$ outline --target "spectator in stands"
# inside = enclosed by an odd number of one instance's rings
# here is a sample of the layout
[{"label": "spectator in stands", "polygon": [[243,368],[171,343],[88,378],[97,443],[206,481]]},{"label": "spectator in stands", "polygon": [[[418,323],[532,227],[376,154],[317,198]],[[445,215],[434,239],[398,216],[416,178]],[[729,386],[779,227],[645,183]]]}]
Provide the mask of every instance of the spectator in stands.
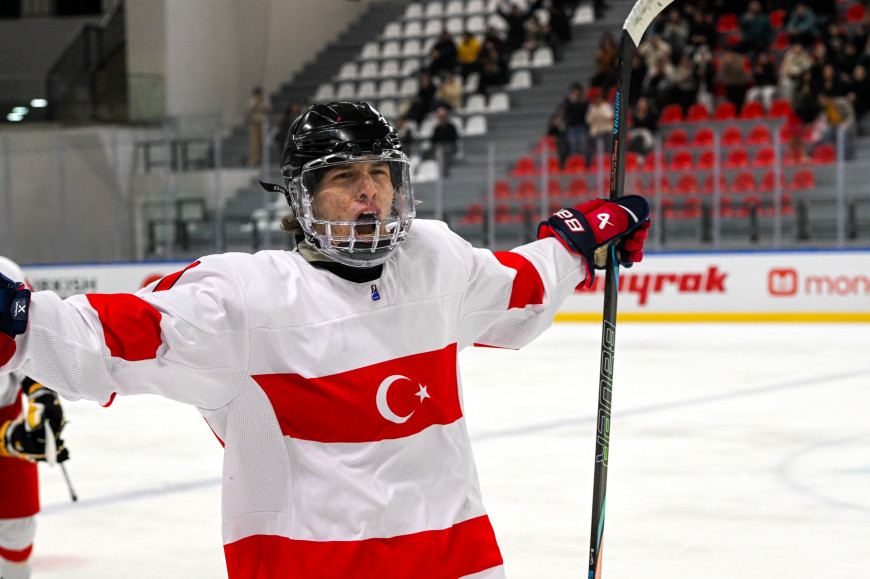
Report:
[{"label": "spectator in stands", "polygon": [[835,65],[838,70],[851,75],[851,73],[857,65],[861,64],[862,59],[857,47],[857,45],[854,38],[850,38],[844,43],[842,51],[835,60]]},{"label": "spectator in stands", "polygon": [[712,50],[707,45],[702,45],[695,50],[693,58],[695,65],[695,74],[698,84],[697,101],[711,110],[713,109],[715,90],[715,83],[717,71],[714,63]]},{"label": "spectator in stands", "polygon": [[866,69],[863,65],[859,64],[854,67],[847,89],[847,97],[851,102],[858,118],[862,117],[870,108],[870,81]]},{"label": "spectator in stands", "polygon": [[505,39],[501,33],[497,28],[490,26],[487,30],[481,43],[481,49],[489,41],[495,48],[499,55],[503,56],[507,56],[507,47]]},{"label": "spectator in stands", "polygon": [[690,32],[688,23],[679,10],[675,8],[671,8],[666,14],[665,20],[659,35],[664,42],[671,46],[672,52],[672,58],[675,62],[679,62],[686,50]]},{"label": "spectator in stands", "polygon": [[564,168],[567,159],[570,154],[570,150],[568,142],[564,114],[564,106],[561,102],[555,109],[548,121],[547,135],[553,138],[555,145],[560,167]]},{"label": "spectator in stands", "polygon": [[566,137],[570,154],[576,154],[583,155],[588,163],[590,155],[589,146],[589,128],[586,117],[589,106],[582,84],[574,83],[570,86],[568,94],[561,104],[563,112]]},{"label": "spectator in stands", "polygon": [[249,140],[248,165],[253,167],[258,166],[262,163],[263,155],[264,125],[268,119],[268,115],[271,110],[270,104],[261,87],[255,87],[248,101],[246,109],[247,121],[249,129]]},{"label": "spectator in stands", "polygon": [[590,81],[590,85],[594,87],[599,87],[606,94],[609,89],[616,84],[617,73],[618,69],[618,48],[612,36],[609,32],[603,32],[601,38],[600,43],[594,57],[596,70]]},{"label": "spectator in stands", "polygon": [[818,25],[814,11],[803,2],[798,2],[795,6],[788,18],[785,25],[785,30],[789,37],[790,43],[800,43],[806,45],[810,45],[815,42],[819,34]]},{"label": "spectator in stands", "polygon": [[429,112],[433,111],[435,96],[437,91],[437,87],[433,80],[432,75],[424,71],[421,75],[418,91],[416,97],[412,102],[409,110],[407,116],[413,119],[419,125]]},{"label": "spectator in stands", "polygon": [[505,9],[506,2],[500,3],[497,8],[497,14],[505,20],[508,26],[507,37],[505,43],[505,48],[508,55],[523,45],[526,39],[526,22],[542,4],[543,0],[535,0],[527,10],[523,10],[520,5],[515,3],[511,4],[509,10]]},{"label": "spectator in stands", "polygon": [[642,42],[638,48],[637,52],[643,57],[648,70],[653,71],[664,56],[670,62],[672,54],[672,48],[658,36],[654,35]]},{"label": "spectator in stands", "polygon": [[762,9],[761,2],[757,0],[751,0],[748,5],[746,10],[741,16],[739,22],[740,33],[742,37],[738,47],[741,52],[754,55],[758,51],[766,49],[771,43],[773,36],[773,29],[768,16]]},{"label": "spectator in stands", "polygon": [[738,111],[742,107],[751,78],[746,65],[746,57],[730,48],[726,48],[723,52],[720,63],[719,77],[725,88],[725,93],[726,99],[734,104]]},{"label": "spectator in stands", "polygon": [[272,142],[283,152],[284,140],[293,121],[300,115],[303,110],[309,106],[308,103],[301,103],[294,101],[285,110],[280,121],[272,132]]},{"label": "spectator in stands", "polygon": [[506,59],[497,49],[491,41],[486,40],[480,52],[478,65],[480,77],[479,78],[478,93],[485,95],[489,93],[490,87],[495,86],[500,86],[507,82],[508,70]]},{"label": "spectator in stands", "polygon": [[751,65],[752,86],[747,92],[746,101],[761,101],[765,108],[769,109],[776,95],[778,80],[775,64],[775,58],[769,50],[765,50],[757,53],[752,60]]},{"label": "spectator in stands", "polygon": [[648,69],[645,61],[639,53],[635,52],[632,64],[631,75],[631,87],[634,87],[629,92],[629,105],[634,106],[642,93],[648,73]]},{"label": "spectator in stands", "polygon": [[653,149],[655,144],[655,136],[657,133],[659,112],[654,109],[649,100],[645,97],[640,97],[633,111],[633,121],[630,127],[628,135],[628,150],[637,153],[643,157],[650,153]]},{"label": "spectator in stands", "polygon": [[655,104],[655,108],[660,110],[670,102],[671,92],[671,71],[673,67],[668,56],[662,56],[655,64],[646,77],[642,90],[643,94],[649,98]]},{"label": "spectator in stands", "polygon": [[820,94],[837,97],[846,95],[846,86],[840,75],[832,64],[827,64],[823,66],[818,91]]},{"label": "spectator in stands", "polygon": [[[573,11],[570,3],[551,1],[547,8],[549,26],[556,41],[559,47],[569,42],[572,38],[571,15]],[[558,52],[555,47],[554,51]]]},{"label": "spectator in stands", "polygon": [[537,14],[533,14],[526,20],[525,31],[525,36],[522,48],[528,52],[530,58],[533,57],[535,50],[540,46],[544,46],[548,45],[549,28],[545,26],[543,22]]},{"label": "spectator in stands", "polygon": [[687,49],[694,50],[701,46],[708,46],[711,50],[717,48],[718,37],[713,20],[711,15],[701,8],[696,6],[692,8],[687,45]]},{"label": "spectator in stands", "polygon": [[396,119],[395,128],[403,149],[405,151],[409,158],[414,158],[417,153],[417,146],[414,133],[404,116],[400,116]]},{"label": "spectator in stands", "polygon": [[818,95],[813,86],[813,76],[810,69],[806,69],[797,80],[797,84],[792,92],[791,101],[791,108],[797,115],[805,125],[811,124],[818,118],[820,110],[819,108]]},{"label": "spectator in stands", "polygon": [[791,46],[784,54],[779,68],[778,79],[779,93],[782,98],[791,101],[796,87],[804,72],[809,70],[812,65],[812,60],[802,44],[797,43]]},{"label": "spectator in stands", "polygon": [[481,45],[475,35],[466,30],[463,34],[457,46],[457,64],[463,79],[467,78],[470,73],[477,71],[477,60],[481,49]]},{"label": "spectator in stands", "polygon": [[433,104],[433,108],[445,107],[449,110],[457,110],[462,108],[462,103],[463,87],[458,75],[452,72],[447,72],[436,92]]},{"label": "spectator in stands", "polygon": [[696,66],[690,54],[685,52],[681,57],[677,65],[671,68],[669,81],[670,89],[670,93],[667,102],[678,104],[683,109],[684,113],[688,111],[689,107],[693,104],[697,102],[698,86],[698,80],[696,74]]},{"label": "spectator in stands", "polygon": [[453,72],[457,64],[457,47],[450,33],[445,29],[441,34],[438,40],[433,46],[429,54],[430,62],[428,69],[430,75],[439,77],[448,72]]},{"label": "spectator in stands", "polygon": [[595,152],[601,151],[606,153],[610,153],[614,116],[614,109],[605,99],[602,91],[596,90],[593,95],[586,114],[586,120],[589,127],[590,144]]},{"label": "spectator in stands", "polygon": [[[786,143],[786,147],[785,158],[791,161],[795,164],[802,164],[806,162],[806,157],[803,136],[805,125],[804,120],[793,110],[788,113],[781,135]],[[796,95],[801,91],[796,91]]]},{"label": "spectator in stands", "polygon": [[849,99],[844,97],[822,94],[817,97],[821,111],[820,116],[820,142],[838,145],[838,133],[841,131],[845,133],[844,140],[845,149],[844,154],[847,159],[852,158],[852,154],[857,128],[855,112]]},{"label": "spectator in stands", "polygon": [[449,118],[447,109],[443,107],[439,107],[436,111],[438,122],[430,138],[431,150],[440,163],[441,175],[445,178],[449,177],[452,169],[458,149],[459,139],[458,131],[455,125]]}]

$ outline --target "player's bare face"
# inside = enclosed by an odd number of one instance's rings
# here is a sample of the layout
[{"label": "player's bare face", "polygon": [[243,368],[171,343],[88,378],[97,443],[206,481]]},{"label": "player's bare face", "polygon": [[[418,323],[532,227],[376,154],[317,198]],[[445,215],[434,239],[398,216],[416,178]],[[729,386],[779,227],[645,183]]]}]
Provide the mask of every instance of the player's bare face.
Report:
[{"label": "player's bare face", "polygon": [[[394,193],[388,162],[361,162],[337,166],[324,171],[314,199],[314,213],[318,219],[330,221],[356,221],[355,235],[362,237],[374,236],[375,220],[382,221],[390,216]],[[350,236],[350,226],[333,226],[332,233],[336,236]],[[325,225],[314,225],[318,233],[325,234]],[[387,235],[382,223],[380,235]]]}]

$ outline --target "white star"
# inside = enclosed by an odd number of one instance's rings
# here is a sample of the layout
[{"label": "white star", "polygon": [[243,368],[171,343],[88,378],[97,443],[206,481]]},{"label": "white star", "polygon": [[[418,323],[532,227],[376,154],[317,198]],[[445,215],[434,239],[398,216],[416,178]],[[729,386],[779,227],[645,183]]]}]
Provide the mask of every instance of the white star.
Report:
[{"label": "white star", "polygon": [[420,390],[415,395],[419,396],[420,397],[420,401],[422,404],[422,401],[426,398],[431,398],[427,391],[427,387],[422,385],[423,384],[418,384],[420,388]]}]

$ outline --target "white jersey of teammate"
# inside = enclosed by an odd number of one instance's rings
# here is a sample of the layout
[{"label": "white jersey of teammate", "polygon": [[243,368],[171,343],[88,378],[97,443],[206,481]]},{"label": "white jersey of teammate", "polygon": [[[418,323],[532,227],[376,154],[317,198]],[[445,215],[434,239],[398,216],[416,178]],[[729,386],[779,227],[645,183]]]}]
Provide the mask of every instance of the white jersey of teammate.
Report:
[{"label": "white jersey of teammate", "polygon": [[28,332],[17,338],[18,351],[5,368],[20,369],[71,399],[88,398],[107,405],[114,396],[150,392],[196,406],[224,445],[223,484],[223,534],[229,577],[394,577],[504,577],[502,559],[483,506],[464,415],[456,352],[473,344],[518,349],[548,328],[560,303],[583,280],[584,262],[551,237],[500,254],[474,248],[438,222],[416,220],[408,237],[384,265],[379,279],[357,284],[311,265],[298,252],[278,251],[210,256],[131,295],[85,295],[62,300],[49,291],[33,294]]}]

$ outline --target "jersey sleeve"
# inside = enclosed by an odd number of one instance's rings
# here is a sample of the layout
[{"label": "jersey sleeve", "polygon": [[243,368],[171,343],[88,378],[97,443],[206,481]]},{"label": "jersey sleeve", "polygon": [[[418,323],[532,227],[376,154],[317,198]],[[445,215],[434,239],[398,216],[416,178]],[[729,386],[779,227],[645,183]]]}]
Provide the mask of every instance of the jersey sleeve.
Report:
[{"label": "jersey sleeve", "polygon": [[474,248],[469,282],[463,305],[460,324],[462,339],[460,347],[474,345],[516,349],[530,342],[552,324],[555,313],[566,298],[585,277],[583,258],[568,251],[553,237],[524,245],[507,252],[493,252]]},{"label": "jersey sleeve", "polygon": [[227,260],[216,257],[206,258],[133,294],[84,294],[62,300],[52,292],[36,292],[32,297],[28,331],[17,338],[17,352],[3,370],[19,370],[56,390],[69,399],[88,398],[107,406],[115,395],[152,393],[207,409],[217,408],[227,403],[247,377],[249,345],[245,290],[236,271]]}]

